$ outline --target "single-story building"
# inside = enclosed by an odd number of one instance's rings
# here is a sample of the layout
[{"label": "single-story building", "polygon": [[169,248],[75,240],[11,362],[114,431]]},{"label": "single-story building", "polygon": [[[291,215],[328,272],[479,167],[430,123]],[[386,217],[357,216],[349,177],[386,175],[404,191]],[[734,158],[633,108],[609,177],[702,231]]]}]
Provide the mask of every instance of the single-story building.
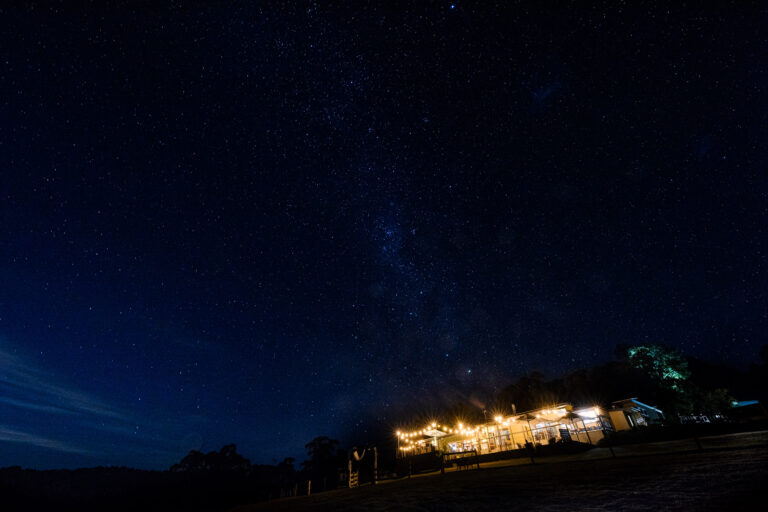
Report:
[{"label": "single-story building", "polygon": [[661,424],[664,419],[663,412],[659,409],[641,402],[634,398],[629,398],[613,402],[612,401],[611,408],[608,412],[612,423],[616,431],[627,430],[637,427],[657,424]]},{"label": "single-story building", "polygon": [[732,408],[727,411],[727,415],[730,420],[743,422],[752,421],[763,421],[768,419],[768,413],[763,405],[757,400],[732,401]]},{"label": "single-story building", "polygon": [[435,421],[431,421],[424,427],[396,432],[398,443],[398,452],[400,456],[405,456],[433,451],[448,452],[462,452],[476,450],[478,454],[491,453],[519,449],[525,447],[526,443],[537,444],[545,444],[561,441],[577,441],[589,444],[595,444],[604,437],[604,432],[614,430],[607,410],[594,406],[575,409],[571,404],[563,403],[553,406],[511,415],[495,415],[491,421],[473,425],[458,421],[451,425]]}]

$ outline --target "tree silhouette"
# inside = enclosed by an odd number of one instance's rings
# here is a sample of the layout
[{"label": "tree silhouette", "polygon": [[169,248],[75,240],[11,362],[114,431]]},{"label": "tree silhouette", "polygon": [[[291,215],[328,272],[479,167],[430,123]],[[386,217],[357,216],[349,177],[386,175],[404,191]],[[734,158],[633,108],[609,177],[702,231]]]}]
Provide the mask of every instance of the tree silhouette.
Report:
[{"label": "tree silhouette", "polygon": [[304,471],[307,472],[312,480],[321,483],[319,489],[323,489],[336,487],[339,471],[345,467],[345,453],[338,449],[338,441],[325,436],[318,436],[305,445],[309,459],[304,461],[303,466]]},{"label": "tree silhouette", "polygon": [[237,453],[235,444],[224,445],[219,452],[212,451],[207,454],[193,450],[177,464],[171,467],[171,471],[178,472],[225,471],[247,471],[251,469],[250,461]]}]

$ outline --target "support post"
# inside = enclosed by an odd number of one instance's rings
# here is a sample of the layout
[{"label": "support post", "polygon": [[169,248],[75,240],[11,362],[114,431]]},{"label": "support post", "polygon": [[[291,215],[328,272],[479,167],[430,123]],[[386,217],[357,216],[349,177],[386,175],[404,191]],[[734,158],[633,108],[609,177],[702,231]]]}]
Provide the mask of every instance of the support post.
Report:
[{"label": "support post", "polygon": [[605,442],[608,447],[611,454],[614,458],[616,457],[615,453],[611,444],[607,437],[607,432],[604,424],[602,419],[602,415],[601,415],[598,410],[598,419],[599,419],[603,434]]},{"label": "support post", "polygon": [[377,447],[374,446],[373,450],[374,454],[373,467],[373,485],[377,485],[378,469],[378,456]]}]

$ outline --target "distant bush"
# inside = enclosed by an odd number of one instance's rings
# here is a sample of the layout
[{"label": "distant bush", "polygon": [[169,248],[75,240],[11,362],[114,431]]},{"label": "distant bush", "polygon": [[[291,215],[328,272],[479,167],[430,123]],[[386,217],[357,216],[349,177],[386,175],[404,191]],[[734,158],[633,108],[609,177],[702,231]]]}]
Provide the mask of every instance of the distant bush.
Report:
[{"label": "distant bush", "polygon": [[246,472],[251,469],[250,461],[237,453],[235,444],[230,445],[226,445],[218,452],[213,451],[206,454],[193,450],[177,464],[173,465],[170,469],[171,472],[188,472],[217,471],[241,471]]}]

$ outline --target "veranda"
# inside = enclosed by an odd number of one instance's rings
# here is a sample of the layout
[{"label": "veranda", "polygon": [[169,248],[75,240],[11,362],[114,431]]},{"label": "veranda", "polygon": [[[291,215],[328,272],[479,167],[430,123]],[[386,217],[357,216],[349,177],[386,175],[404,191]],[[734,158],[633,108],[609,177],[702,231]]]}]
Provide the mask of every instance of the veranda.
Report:
[{"label": "veranda", "polygon": [[454,453],[472,451],[482,454],[520,449],[529,444],[533,446],[560,442],[575,441],[587,444],[595,444],[604,437],[605,431],[613,429],[608,413],[597,406],[575,409],[571,404],[563,403],[554,406],[508,415],[495,415],[491,420],[478,424],[466,424],[457,420],[453,425],[432,421],[419,429],[397,431],[398,453],[400,457],[430,452]]}]

